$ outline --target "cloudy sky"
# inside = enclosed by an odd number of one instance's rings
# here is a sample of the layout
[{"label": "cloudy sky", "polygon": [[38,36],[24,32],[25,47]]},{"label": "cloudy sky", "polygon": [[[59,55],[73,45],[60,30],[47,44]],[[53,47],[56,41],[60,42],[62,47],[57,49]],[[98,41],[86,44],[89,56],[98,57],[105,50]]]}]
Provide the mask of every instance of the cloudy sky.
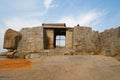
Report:
[{"label": "cloudy sky", "polygon": [[72,27],[78,24],[79,24],[82,26],[89,26],[93,28],[93,30],[97,30],[102,31],[108,28],[116,27],[120,26],[120,0],[0,0],[0,51],[2,51],[3,39],[4,33],[6,29],[11,28],[19,31],[22,27],[26,27],[39,26],[43,23],[57,23],[57,22],[61,23],[65,23],[68,25],[66,26]]}]

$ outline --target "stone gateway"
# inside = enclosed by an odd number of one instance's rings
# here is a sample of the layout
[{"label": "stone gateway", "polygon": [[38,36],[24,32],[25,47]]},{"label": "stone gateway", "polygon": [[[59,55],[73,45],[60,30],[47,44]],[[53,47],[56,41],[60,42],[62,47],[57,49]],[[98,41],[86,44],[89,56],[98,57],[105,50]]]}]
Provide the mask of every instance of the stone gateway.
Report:
[{"label": "stone gateway", "polygon": [[[100,33],[100,32],[92,30],[92,28],[78,25],[73,28],[69,27],[67,27],[65,23],[51,23],[53,24],[47,23],[43,23],[42,26],[35,27],[31,28],[23,28],[19,31],[21,32],[16,32],[9,29],[6,31],[5,35],[4,44],[4,48],[7,49],[16,49],[18,53],[39,53],[44,54],[42,53],[47,53],[52,55],[52,53],[54,53],[56,54],[62,50],[63,51],[69,50],[68,53],[69,51],[74,52],[83,53],[98,54],[98,52],[105,52],[107,56],[108,55],[109,55],[113,56],[117,54],[120,54],[120,27],[113,29],[113,28]],[[73,50],[75,51],[72,51]]]}]

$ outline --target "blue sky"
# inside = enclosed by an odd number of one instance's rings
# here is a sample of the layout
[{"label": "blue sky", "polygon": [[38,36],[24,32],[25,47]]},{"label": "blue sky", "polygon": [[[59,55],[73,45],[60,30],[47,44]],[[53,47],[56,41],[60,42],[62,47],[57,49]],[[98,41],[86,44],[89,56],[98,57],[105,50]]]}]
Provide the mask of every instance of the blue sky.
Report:
[{"label": "blue sky", "polygon": [[43,23],[58,23],[56,22],[62,23],[66,23],[68,27],[72,27],[78,24],[79,24],[82,26],[89,26],[93,28],[93,30],[95,30],[102,31],[106,29],[113,28],[120,26],[120,0],[0,0],[0,39],[0,51],[2,50],[3,40],[4,33],[6,29],[11,28],[19,31],[22,27],[26,27],[39,26]]}]

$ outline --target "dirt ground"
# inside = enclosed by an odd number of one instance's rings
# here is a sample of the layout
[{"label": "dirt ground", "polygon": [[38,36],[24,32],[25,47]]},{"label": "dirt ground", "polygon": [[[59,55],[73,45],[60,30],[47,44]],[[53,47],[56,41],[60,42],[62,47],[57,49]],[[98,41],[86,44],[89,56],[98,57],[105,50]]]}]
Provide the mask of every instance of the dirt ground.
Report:
[{"label": "dirt ground", "polygon": [[75,55],[77,56],[41,56],[40,58],[34,59],[14,59],[4,60],[0,60],[0,80],[120,80],[120,62],[115,59],[111,57],[107,57],[98,55],[79,56]]}]

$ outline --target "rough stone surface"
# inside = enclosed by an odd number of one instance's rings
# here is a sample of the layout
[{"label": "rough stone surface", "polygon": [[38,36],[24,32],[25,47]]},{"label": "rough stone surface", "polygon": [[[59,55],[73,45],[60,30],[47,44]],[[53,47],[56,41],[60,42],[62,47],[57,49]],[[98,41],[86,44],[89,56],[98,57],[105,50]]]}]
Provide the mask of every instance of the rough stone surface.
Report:
[{"label": "rough stone surface", "polygon": [[28,51],[35,52],[36,52],[43,49],[44,48],[43,43],[43,27],[42,27],[38,26],[40,27],[26,28],[21,29],[20,33],[22,34],[22,38],[20,42],[19,41],[18,50],[17,48],[18,52],[26,52]]},{"label": "rough stone surface", "polygon": [[44,48],[47,49],[53,49],[54,47],[54,30],[50,29],[44,29]]},{"label": "rough stone surface", "polygon": [[[62,49],[56,49],[57,47],[55,44],[55,38],[58,33],[57,34],[56,31],[59,32],[59,29],[58,29],[54,29],[58,27],[57,26],[53,28],[54,27],[50,28],[51,26],[51,24],[49,28],[40,27],[26,28],[21,29],[21,30],[20,33],[18,32],[11,30],[7,30],[5,34],[4,44],[4,48],[7,48],[8,50],[8,52],[13,52],[15,48],[20,53],[26,54],[27,53],[37,53],[45,55],[60,55],[66,54],[64,55],[73,54],[83,54],[81,55],[87,54],[96,55],[100,54],[102,55],[117,56],[115,55],[120,56],[120,27],[116,28],[109,29],[102,32],[94,31],[90,27],[80,26],[78,25],[73,28],[65,27],[67,28],[61,29],[64,31],[60,32],[60,36],[61,35],[64,35],[62,34],[61,33],[64,33],[65,38],[66,37],[65,47],[64,48],[60,47],[58,47]],[[22,34],[22,38],[19,43],[16,41],[20,40],[14,37],[16,36],[20,36],[20,34],[21,33]],[[70,49],[74,51],[74,53],[68,50]],[[18,44],[18,48],[17,46]]]},{"label": "rough stone surface", "polygon": [[12,50],[17,49],[18,45],[19,42],[22,37],[23,36],[19,33],[21,32],[14,31],[16,30],[9,29],[5,32],[4,39],[4,46],[3,44],[4,49],[11,49]]},{"label": "rough stone surface", "polygon": [[40,58],[40,54],[34,53],[30,54],[27,54],[25,57],[25,59],[29,59],[32,58],[30,59],[36,58]]},{"label": "rough stone surface", "polygon": [[100,50],[105,51],[106,51],[108,55],[113,56],[119,54],[120,56],[120,27],[119,27],[115,29],[112,29],[114,28],[107,30],[103,31],[105,32],[100,33]]},{"label": "rough stone surface", "polygon": [[80,51],[85,52],[93,51],[99,49],[99,36],[98,32],[92,31],[93,30],[89,27],[76,26],[74,29],[73,36],[73,48]]},{"label": "rough stone surface", "polygon": [[116,28],[109,29],[104,31],[100,33],[96,31],[94,31],[89,27],[76,26],[74,29],[73,34],[74,34],[73,37],[73,48],[78,52],[93,52],[89,54],[102,54],[110,56],[113,56],[120,55],[120,27]]},{"label": "rough stone surface", "polygon": [[68,48],[72,49],[73,47],[73,30],[74,29],[70,28],[68,30],[67,28],[66,35],[66,45],[65,43],[66,48]]},{"label": "rough stone surface", "polygon": [[24,53],[16,52],[13,56],[14,59],[20,58],[21,59],[25,59],[25,54]]}]

